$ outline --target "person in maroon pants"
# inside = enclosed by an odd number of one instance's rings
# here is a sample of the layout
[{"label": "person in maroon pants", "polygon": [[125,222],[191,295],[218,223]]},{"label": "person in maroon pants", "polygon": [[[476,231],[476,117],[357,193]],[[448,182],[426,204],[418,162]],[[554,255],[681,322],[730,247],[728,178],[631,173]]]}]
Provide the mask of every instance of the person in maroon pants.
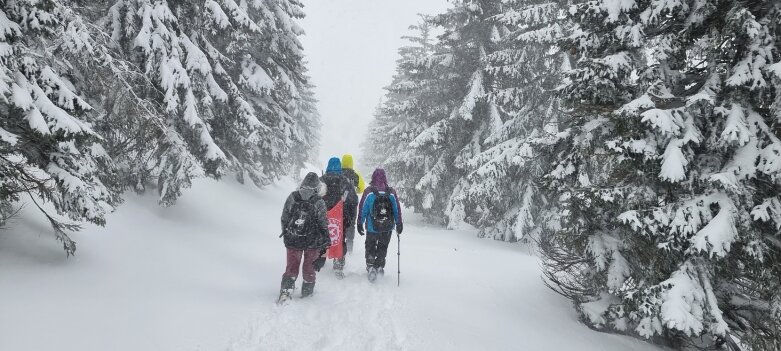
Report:
[{"label": "person in maroon pants", "polygon": [[279,301],[280,303],[291,298],[292,292],[295,288],[295,282],[298,276],[300,267],[303,267],[302,297],[307,297],[313,294],[316,276],[316,261],[320,262],[320,268],[325,261],[321,256],[325,253],[325,249],[331,244],[328,232],[328,221],[326,215],[326,205],[322,198],[325,192],[325,187],[319,180],[317,174],[309,172],[304,179],[298,190],[291,193],[285,203],[281,218],[282,232],[280,236],[284,238],[284,243],[287,250],[287,265],[282,280]]}]

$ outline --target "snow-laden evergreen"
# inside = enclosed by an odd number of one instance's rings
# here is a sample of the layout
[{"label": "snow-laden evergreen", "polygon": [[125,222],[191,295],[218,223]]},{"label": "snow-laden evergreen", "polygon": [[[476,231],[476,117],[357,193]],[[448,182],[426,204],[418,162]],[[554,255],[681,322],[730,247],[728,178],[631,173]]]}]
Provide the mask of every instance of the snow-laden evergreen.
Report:
[{"label": "snow-laden evergreen", "polygon": [[297,38],[304,32],[295,22],[303,17],[302,4],[295,0],[248,1],[218,0],[191,2],[124,0],[85,3],[63,0],[14,0],[0,4],[2,51],[0,142],[3,174],[0,196],[0,223],[6,220],[25,202],[52,202],[56,213],[47,213],[69,254],[76,248],[64,231],[77,228],[80,220],[103,224],[103,215],[113,210],[125,188],[142,192],[151,186],[158,191],[160,204],[171,206],[196,177],[234,175],[242,182],[247,178],[262,187],[306,163],[317,150],[319,117],[304,65],[302,46]]},{"label": "snow-laden evergreen", "polygon": [[[66,253],[70,255],[76,250],[76,245],[67,234],[68,230],[78,229],[81,221],[104,224],[106,215],[118,202],[117,189],[107,182],[113,167],[111,159],[101,144],[102,140],[90,124],[88,114],[95,109],[76,89],[67,74],[70,69],[70,58],[78,57],[80,50],[89,50],[82,38],[85,34],[78,25],[80,18],[59,1],[16,0],[3,2],[0,9],[0,138],[0,225],[17,211],[24,201],[39,208],[48,219],[54,230],[57,240],[61,241]],[[55,212],[44,208],[43,201],[52,203]]]},{"label": "snow-laden evergreen", "polygon": [[540,189],[542,177],[549,168],[552,156],[544,150],[558,138],[558,122],[561,114],[559,98],[555,90],[560,83],[561,72],[568,68],[569,62],[566,56],[557,49],[556,44],[567,34],[566,26],[561,23],[562,10],[557,3],[548,1],[517,0],[504,2],[503,12],[494,18],[491,40],[498,44],[498,49],[487,57],[486,75],[493,77],[493,89],[486,93],[489,117],[490,134],[483,142],[484,151],[469,160],[468,190],[464,208],[469,215],[469,222],[481,228],[481,235],[507,241],[516,241],[538,232],[546,222],[546,197]]},{"label": "snow-laden evergreen", "polygon": [[440,79],[445,70],[442,64],[445,59],[442,55],[435,55],[431,27],[430,18],[422,16],[420,22],[410,27],[411,35],[403,37],[411,44],[400,49],[396,73],[391,84],[387,88],[386,100],[378,108],[368,134],[371,138],[366,138],[363,149],[367,155],[366,164],[372,166],[382,166],[393,175],[394,185],[408,204],[424,210],[427,199],[417,191],[416,186],[427,170],[436,164],[438,156],[409,146],[415,145],[426,136],[424,132],[433,127],[442,116],[449,114],[447,99],[443,97],[441,92],[447,88],[446,82]]},{"label": "snow-laden evergreen", "polygon": [[447,223],[450,228],[458,228],[463,224],[466,215],[463,204],[467,188],[468,161],[482,151],[481,143],[490,134],[495,122],[491,120],[491,108],[484,98],[492,83],[491,77],[485,74],[486,59],[496,45],[491,39],[493,33],[489,18],[499,13],[500,4],[494,1],[470,1],[454,1],[452,8],[445,13],[425,20],[427,26],[438,26],[444,30],[436,45],[414,41],[421,50],[402,50],[399,69],[385,101],[378,113],[372,135],[391,130],[403,136],[397,139],[389,138],[401,146],[400,152],[371,152],[385,148],[384,138],[368,142],[379,144],[368,149],[375,164],[384,164],[406,201],[434,222]]},{"label": "snow-laden evergreen", "polygon": [[[157,180],[161,199],[164,204],[171,204],[192,178],[203,174],[218,177],[228,172],[235,173],[241,181],[247,177],[260,186],[265,185],[290,170],[292,163],[287,158],[294,141],[295,122],[291,114],[306,85],[304,73],[301,46],[296,37],[304,32],[293,21],[302,16],[300,3],[285,0],[241,2],[230,0],[180,3],[142,0],[118,0],[104,10],[105,17],[102,21],[118,51],[141,69],[152,85],[139,87],[159,110],[160,128],[156,145],[150,145],[161,154],[153,164],[136,165],[127,171],[129,178],[140,178],[137,186],[142,187],[146,173]],[[146,150],[134,150],[127,157],[135,158]]]},{"label": "snow-laden evergreen", "polygon": [[555,146],[557,159],[548,190],[558,195],[562,229],[546,239],[543,251],[548,261],[548,274],[556,288],[575,300],[588,323],[596,327],[651,337],[662,337],[679,346],[744,348],[757,350],[778,349],[781,344],[779,260],[780,256],[778,206],[781,190],[781,145],[779,129],[779,78],[774,68],[781,60],[778,43],[781,6],[770,2],[710,1],[595,1],[573,6],[569,12],[576,29],[566,42],[577,59],[577,65],[569,72],[562,92],[572,115],[563,126],[569,134]]},{"label": "snow-laden evergreen", "polygon": [[300,91],[300,98],[294,100],[292,110],[290,113],[296,123],[292,135],[294,141],[290,150],[291,164],[293,168],[289,174],[299,175],[307,164],[315,164],[319,153],[320,141],[321,118],[316,106],[317,101],[314,95],[314,86],[307,84]]},{"label": "snow-laden evergreen", "polygon": [[[513,242],[531,235],[539,245],[549,286],[572,299],[584,322],[597,329],[625,333],[675,346],[743,350],[773,350],[781,348],[781,283],[778,263],[781,259],[781,131],[781,48],[781,5],[771,1],[649,0],[568,2],[522,0],[514,1],[455,1],[449,11],[428,22],[445,32],[419,62],[434,63],[425,70],[399,70],[393,86],[418,88],[402,95],[390,90],[374,122],[375,131],[402,129],[399,147],[382,139],[367,149],[377,164],[385,163],[394,179],[401,180],[406,199],[431,220],[456,228],[464,222],[481,228],[480,235]],[[392,114],[394,106],[412,106],[416,108]],[[434,82],[419,77],[419,72],[431,72]],[[420,95],[423,81],[429,90]]]}]

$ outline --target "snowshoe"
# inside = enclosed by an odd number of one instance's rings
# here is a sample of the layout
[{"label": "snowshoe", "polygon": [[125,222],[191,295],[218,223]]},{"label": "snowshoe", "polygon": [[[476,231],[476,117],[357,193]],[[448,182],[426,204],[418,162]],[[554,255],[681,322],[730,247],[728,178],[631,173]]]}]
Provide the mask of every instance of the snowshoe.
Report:
[{"label": "snowshoe", "polygon": [[370,268],[369,269],[368,275],[368,279],[370,282],[374,282],[375,281],[377,277],[378,271],[376,268],[372,267]]},{"label": "snowshoe", "polygon": [[335,273],[336,278],[340,280],[344,279],[345,277],[345,275],[343,271],[341,270],[336,270]]},{"label": "snowshoe", "polygon": [[288,301],[292,300],[292,291],[289,289],[281,289],[279,297],[277,301],[277,305],[283,305],[287,303]]},{"label": "snowshoe", "polygon": [[380,267],[382,268],[378,268],[378,273],[380,276],[384,276],[384,268]]}]

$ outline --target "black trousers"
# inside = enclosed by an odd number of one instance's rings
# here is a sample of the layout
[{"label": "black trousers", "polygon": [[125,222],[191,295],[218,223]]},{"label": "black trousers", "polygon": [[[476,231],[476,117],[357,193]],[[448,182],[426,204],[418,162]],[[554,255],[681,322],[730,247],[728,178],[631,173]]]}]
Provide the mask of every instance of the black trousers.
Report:
[{"label": "black trousers", "polygon": [[367,233],[365,242],[366,260],[367,267],[384,268],[386,261],[387,252],[390,240],[392,236],[392,231],[380,233]]}]

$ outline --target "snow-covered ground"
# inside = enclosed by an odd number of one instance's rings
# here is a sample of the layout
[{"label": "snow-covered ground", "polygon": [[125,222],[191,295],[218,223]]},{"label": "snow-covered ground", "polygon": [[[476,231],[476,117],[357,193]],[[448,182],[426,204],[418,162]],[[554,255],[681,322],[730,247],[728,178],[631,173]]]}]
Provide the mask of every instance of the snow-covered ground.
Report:
[{"label": "snow-covered ground", "polygon": [[278,216],[285,197],[294,185],[288,181],[264,191],[229,182],[220,183],[200,180],[173,208],[158,208],[153,196],[132,196],[110,218],[107,228],[90,227],[74,236],[80,246],[75,257],[66,259],[46,224],[28,207],[21,218],[0,233],[0,350],[120,350],[297,350],[656,350],[653,346],[630,338],[594,332],[578,322],[567,301],[547,289],[540,280],[539,262],[521,246],[476,238],[472,231],[453,232],[423,225],[409,213],[401,244],[401,287],[396,287],[396,237],[390,246],[386,277],[372,285],[366,281],[361,237],[354,253],[348,260],[346,280],[335,280],[328,264],[319,275],[315,296],[280,307],[274,304],[284,266],[284,251],[279,234]]}]

